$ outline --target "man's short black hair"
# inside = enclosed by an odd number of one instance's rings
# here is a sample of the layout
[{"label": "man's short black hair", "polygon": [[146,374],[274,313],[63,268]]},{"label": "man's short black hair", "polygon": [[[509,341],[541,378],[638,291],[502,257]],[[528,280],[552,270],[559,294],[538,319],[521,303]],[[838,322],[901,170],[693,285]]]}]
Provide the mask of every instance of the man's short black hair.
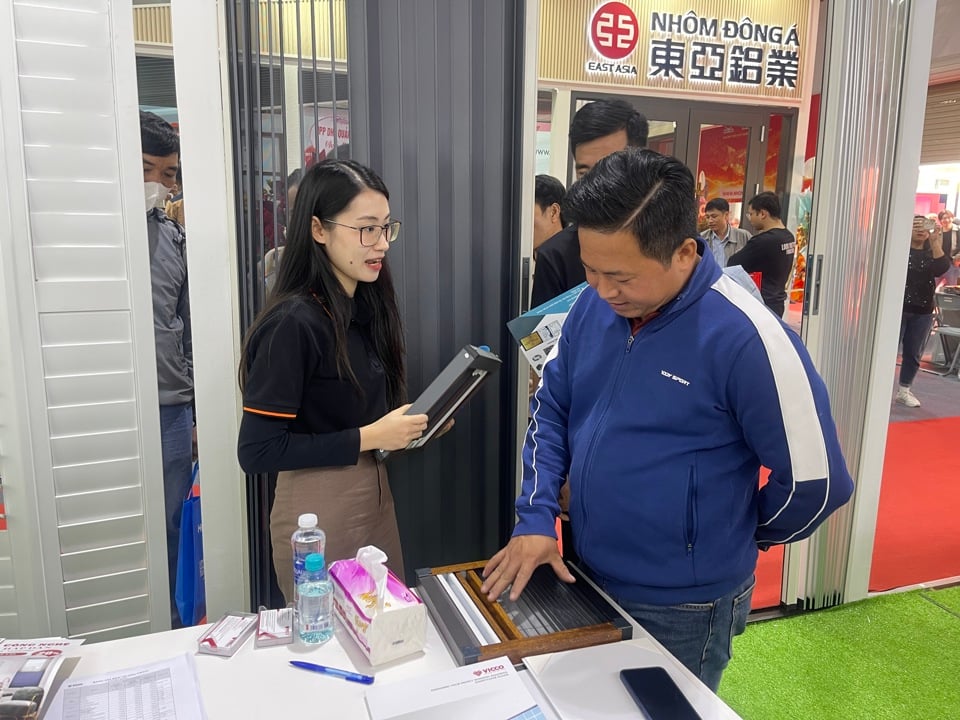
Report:
[{"label": "man's short black hair", "polygon": [[675,252],[687,238],[697,238],[697,206],[693,176],[688,168],[676,158],[665,156],[650,150],[630,148],[604,157],[568,191],[563,207],[566,218],[584,228],[609,233],[629,229],[637,240],[640,252],[668,267]]},{"label": "man's short black hair", "polygon": [[569,130],[569,141],[571,153],[575,154],[577,147],[582,144],[625,130],[629,147],[645,147],[648,139],[649,125],[647,118],[628,102],[620,99],[604,99],[589,103],[576,112]]},{"label": "man's short black hair", "polygon": [[560,181],[552,176],[545,174],[538,174],[535,179],[535,201],[542,211],[555,203],[561,205],[566,194],[566,189]]},{"label": "man's short black hair", "polygon": [[730,212],[730,207],[728,201],[722,198],[713,198],[706,203],[705,207],[705,211],[715,210],[724,213]]},{"label": "man's short black hair", "polygon": [[140,124],[142,153],[158,157],[165,157],[175,153],[179,155],[180,150],[179,137],[172,125],[156,114],[140,110]]},{"label": "man's short black hair", "polygon": [[768,213],[771,218],[781,219],[781,206],[779,198],[772,192],[767,191],[758,194],[748,201],[748,205],[756,212],[764,210]]},{"label": "man's short black hair", "polygon": [[[555,204],[562,206],[566,193],[566,189],[560,181],[552,176],[545,174],[538,174],[535,179],[535,202],[542,212],[552,205]],[[560,220],[561,226],[566,226],[565,219],[561,211]]]}]

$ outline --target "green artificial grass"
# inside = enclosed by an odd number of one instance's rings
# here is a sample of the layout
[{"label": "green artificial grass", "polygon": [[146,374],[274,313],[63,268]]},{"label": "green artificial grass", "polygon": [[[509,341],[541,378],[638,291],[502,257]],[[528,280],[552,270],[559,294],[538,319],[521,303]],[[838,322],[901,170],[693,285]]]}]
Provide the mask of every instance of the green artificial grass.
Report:
[{"label": "green artificial grass", "polygon": [[960,716],[960,587],[937,590],[921,590],[880,596],[834,608],[781,619],[748,624],[746,632],[734,640],[734,657],[724,675],[718,695],[745,720],[957,720]]}]

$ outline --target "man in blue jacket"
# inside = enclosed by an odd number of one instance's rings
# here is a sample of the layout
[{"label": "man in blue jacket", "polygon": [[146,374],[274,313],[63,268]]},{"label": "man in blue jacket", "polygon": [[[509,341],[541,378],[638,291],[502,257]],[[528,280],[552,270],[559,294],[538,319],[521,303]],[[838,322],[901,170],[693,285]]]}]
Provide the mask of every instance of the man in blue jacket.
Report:
[{"label": "man in blue jacket", "polygon": [[[582,568],[665,647],[715,691],[730,657],[730,638],[743,631],[750,606],[758,548],[804,539],[851,495],[853,484],[842,457],[825,387],[799,337],[735,281],[724,275],[697,232],[693,175],[681,162],[647,150],[630,149],[609,155],[567,193],[563,214],[579,225],[581,256],[589,285],[572,308],[531,403],[532,414],[523,452],[524,472],[512,541],[486,564],[483,590],[493,600],[512,584],[510,598],[517,599],[537,566],[548,562],[563,581],[574,580],[559,556],[554,532],[559,487],[569,474],[571,519]],[[758,489],[760,465],[770,468],[769,484]]]}]

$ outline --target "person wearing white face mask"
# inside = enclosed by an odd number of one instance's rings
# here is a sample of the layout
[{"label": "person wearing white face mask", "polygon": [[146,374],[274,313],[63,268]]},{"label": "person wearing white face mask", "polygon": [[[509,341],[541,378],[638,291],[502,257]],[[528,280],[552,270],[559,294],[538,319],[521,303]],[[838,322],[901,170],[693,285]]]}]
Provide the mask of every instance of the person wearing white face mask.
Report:
[{"label": "person wearing white face mask", "polygon": [[141,111],[140,116],[145,208],[146,212],[152,288],[164,483],[167,549],[171,605],[171,620],[173,627],[182,627],[174,598],[182,502],[191,483],[194,437],[192,343],[185,245],[186,239],[182,228],[166,216],[163,209],[169,189],[174,185],[180,160],[178,135],[171,125],[155,114]]}]

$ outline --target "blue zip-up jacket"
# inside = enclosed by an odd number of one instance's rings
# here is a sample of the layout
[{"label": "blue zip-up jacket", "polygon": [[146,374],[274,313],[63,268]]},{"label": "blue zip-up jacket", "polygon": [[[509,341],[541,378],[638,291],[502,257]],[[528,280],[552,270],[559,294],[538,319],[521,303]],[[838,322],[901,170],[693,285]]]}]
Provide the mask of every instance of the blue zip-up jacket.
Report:
[{"label": "blue zip-up jacket", "polygon": [[[544,367],[542,381],[531,402],[532,416],[523,451],[524,470],[515,535],[554,535],[560,485],[569,473],[571,495],[569,510],[577,551],[595,578],[615,599],[659,605],[712,601],[732,591],[754,572],[759,547],[805,538],[851,495],[853,484],[840,450],[826,389],[799,337],[740,285],[723,274],[702,242],[698,242],[701,259],[683,291],[632,337],[630,322],[619,316],[589,287],[581,294],[564,323],[561,338]],[[759,466],[770,468],[769,483],[759,490]]]}]

